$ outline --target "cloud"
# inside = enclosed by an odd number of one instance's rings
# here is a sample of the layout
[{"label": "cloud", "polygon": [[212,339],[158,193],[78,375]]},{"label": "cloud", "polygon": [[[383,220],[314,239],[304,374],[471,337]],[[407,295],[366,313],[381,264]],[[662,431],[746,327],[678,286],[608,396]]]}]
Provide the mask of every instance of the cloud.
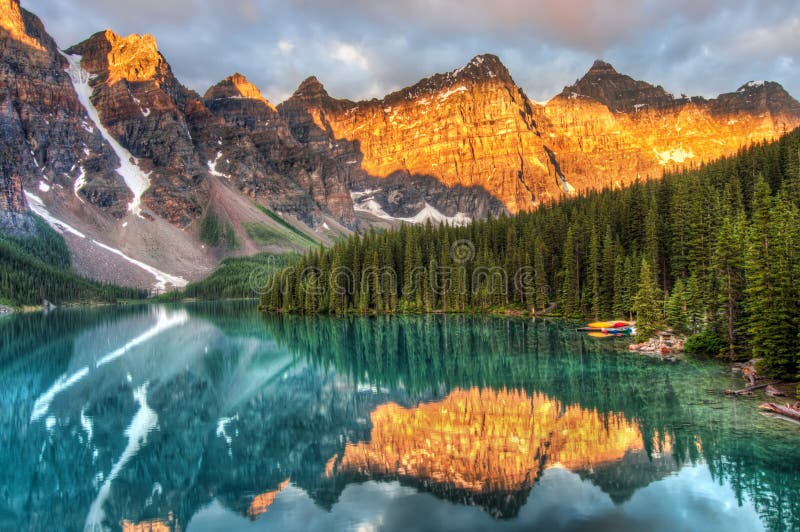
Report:
[{"label": "cloud", "polygon": [[333,48],[331,55],[332,58],[340,62],[357,67],[363,70],[366,70],[370,67],[368,61],[362,52],[358,48],[353,45],[345,43],[336,43]]},{"label": "cloud", "polygon": [[288,40],[280,40],[277,45],[279,50],[282,54],[287,55],[291,54],[294,50],[296,46],[294,43]]},{"label": "cloud", "polygon": [[765,26],[757,27],[736,36],[731,43],[734,51],[741,55],[758,57],[766,54],[775,55],[786,53],[800,54],[800,16],[788,18],[774,26]]},{"label": "cloud", "polygon": [[562,469],[548,469],[536,482],[518,516],[507,520],[496,520],[479,508],[453,503],[401,485],[397,482],[369,482],[348,485],[330,509],[320,508],[303,489],[291,486],[280,493],[267,513],[254,522],[231,511],[215,501],[194,515],[186,528],[197,532],[220,530],[277,530],[288,531],[357,529],[404,532],[410,530],[462,531],[473,532],[492,530],[511,532],[541,530],[572,532],[638,530],[715,530],[744,531],[762,528],[758,514],[750,500],[738,503],[732,487],[713,478],[707,465],[687,468],[638,490],[629,501],[617,505],[598,487],[575,473]]},{"label": "cloud", "polygon": [[491,0],[409,0],[402,2],[383,0],[234,0],[226,4],[211,0],[141,0],[135,4],[94,0],[22,0],[23,6],[39,15],[60,44],[66,47],[108,26],[119,33],[153,33],[180,80],[198,92],[237,70],[247,74],[273,101],[289,95],[305,77],[315,74],[335,97],[355,99],[378,96],[411,84],[428,75],[457,68],[479,53],[495,53],[503,59],[515,79],[535,100],[547,100],[584,73],[596,58],[608,59],[619,71],[661,85],[673,92],[710,96],[733,90],[749,79],[774,79],[800,97],[800,72],[794,67],[800,58],[800,4],[795,0],[675,0],[666,3],[659,0]]}]

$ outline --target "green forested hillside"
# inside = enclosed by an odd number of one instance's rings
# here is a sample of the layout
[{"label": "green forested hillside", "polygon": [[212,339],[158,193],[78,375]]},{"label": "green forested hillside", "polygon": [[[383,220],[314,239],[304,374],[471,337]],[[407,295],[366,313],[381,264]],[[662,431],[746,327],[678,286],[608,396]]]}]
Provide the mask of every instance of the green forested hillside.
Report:
[{"label": "green forested hillside", "polygon": [[281,272],[262,298],[263,310],[305,313],[339,313],[458,312],[513,308],[538,310],[557,302],[557,312],[566,317],[618,318],[638,315],[643,328],[667,325],[688,333],[704,333],[720,353],[735,357],[752,353],[763,358],[764,367],[774,374],[793,377],[798,371],[800,300],[800,131],[796,131],[774,143],[755,146],[732,157],[692,170],[622,189],[586,194],[527,214],[475,222],[466,227],[404,226],[398,230],[352,237],[329,248],[311,251],[297,264]]},{"label": "green forested hillside", "polygon": [[191,283],[181,291],[171,292],[159,297],[163,301],[175,301],[183,299],[195,299],[210,300],[256,298],[262,293],[261,288],[265,280],[281,269],[286,267],[295,256],[289,254],[277,255],[269,253],[263,253],[252,256],[225,259],[214,273],[205,279]]},{"label": "green forested hillside", "polygon": [[25,238],[14,238],[0,233],[0,301],[6,304],[17,305],[41,305],[43,298],[58,304],[70,302],[85,302],[89,301],[104,302],[147,297],[145,291],[109,285],[86,279],[79,276],[71,270],[71,257],[63,238],[38,217],[34,217],[37,228],[36,236]]}]

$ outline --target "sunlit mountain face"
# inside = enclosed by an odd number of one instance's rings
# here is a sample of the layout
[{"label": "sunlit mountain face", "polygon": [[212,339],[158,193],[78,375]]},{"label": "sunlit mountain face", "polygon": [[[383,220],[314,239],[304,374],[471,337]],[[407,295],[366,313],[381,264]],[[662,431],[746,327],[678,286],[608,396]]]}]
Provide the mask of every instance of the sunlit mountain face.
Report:
[{"label": "sunlit mountain face", "polygon": [[18,316],[0,324],[0,378],[5,408],[0,423],[0,509],[0,528],[34,530],[246,530],[250,529],[333,530],[373,526],[390,530],[419,526],[420,518],[436,529],[571,528],[577,521],[614,519],[624,531],[655,520],[677,528],[720,521],[731,529],[791,528],[798,518],[791,494],[799,487],[796,433],[783,431],[757,414],[757,404],[743,403],[733,412],[718,407],[732,378],[718,365],[706,363],[662,363],[616,352],[615,341],[598,343],[557,324],[463,317],[326,319],[279,316],[262,319],[242,305],[195,305],[187,307],[134,307]]},{"label": "sunlit mountain face", "polygon": [[[588,191],[623,187],[638,180],[659,179],[664,172],[689,168],[735,154],[741,147],[776,139],[800,125],[800,104],[776,82],[752,82],[714,98],[675,96],[663,89],[618,72],[610,64],[597,60],[583,77],[543,104],[530,101],[499,57],[488,54],[474,57],[467,65],[445,74],[437,74],[376,101],[354,102],[332,98],[316,78],[305,81],[290,99],[277,107],[295,131],[316,131],[316,136],[330,142],[353,142],[354,158],[370,176],[395,179],[362,182],[372,193],[354,196],[356,210],[380,216],[398,208],[398,200],[386,194],[400,191],[395,178],[431,177],[449,187],[480,187],[513,213],[533,210],[540,205]],[[452,214],[457,203],[454,199],[435,206]]]},{"label": "sunlit mountain face", "polygon": [[508,493],[530,489],[544,468],[589,469],[621,460],[627,452],[644,451],[643,438],[639,429],[617,412],[602,416],[596,411],[589,411],[576,406],[567,407],[543,394],[528,395],[523,391],[516,391],[473,388],[467,391],[456,389],[441,401],[427,403],[408,409],[392,403],[381,405],[371,415],[372,428],[369,441],[348,445],[337,467],[339,471],[392,476],[452,486],[475,494]]}]

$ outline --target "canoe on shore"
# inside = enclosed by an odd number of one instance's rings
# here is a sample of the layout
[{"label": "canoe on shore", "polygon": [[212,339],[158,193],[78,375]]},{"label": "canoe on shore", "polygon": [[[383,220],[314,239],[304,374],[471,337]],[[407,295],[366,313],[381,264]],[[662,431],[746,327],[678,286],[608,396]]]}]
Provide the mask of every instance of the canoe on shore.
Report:
[{"label": "canoe on shore", "polygon": [[630,327],[636,324],[634,322],[620,321],[601,321],[597,322],[594,322],[587,325],[588,328],[599,329],[620,329]]}]

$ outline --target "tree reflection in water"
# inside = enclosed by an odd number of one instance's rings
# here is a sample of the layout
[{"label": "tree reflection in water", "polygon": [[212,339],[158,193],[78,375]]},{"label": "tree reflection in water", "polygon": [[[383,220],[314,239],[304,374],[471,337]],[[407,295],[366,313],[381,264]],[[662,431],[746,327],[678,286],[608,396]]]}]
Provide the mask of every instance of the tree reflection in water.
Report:
[{"label": "tree reflection in water", "polygon": [[[754,401],[731,401],[718,393],[732,382],[722,366],[699,362],[664,363],[619,353],[620,344],[593,341],[560,324],[462,316],[370,318],[258,317],[252,305],[207,304],[161,309],[147,307],[14,317],[0,325],[0,387],[4,406],[0,420],[0,490],[0,529],[80,530],[104,480],[129,443],[125,435],[138,410],[132,393],[146,384],[147,404],[158,416],[158,423],[111,483],[103,511],[107,528],[131,530],[201,529],[214,516],[242,516],[230,530],[286,518],[287,506],[306,516],[315,515],[327,526],[358,495],[401,511],[406,500],[432,507],[432,500],[455,502],[463,519],[487,526],[469,507],[474,505],[493,525],[527,523],[533,510],[558,493],[557,484],[581,482],[600,490],[622,510],[635,506],[637,494],[660,479],[678,485],[696,463],[711,472],[708,481],[730,485],[732,506],[753,504],[766,527],[776,530],[794,529],[800,524],[798,435],[758,415]],[[102,366],[96,363],[186,307],[190,317]],[[87,375],[57,394],[40,420],[30,422],[34,404],[63,375],[73,374],[88,367]],[[364,501],[352,511],[380,511]],[[407,519],[426,519],[412,511]],[[417,499],[427,493],[439,499]]]}]

